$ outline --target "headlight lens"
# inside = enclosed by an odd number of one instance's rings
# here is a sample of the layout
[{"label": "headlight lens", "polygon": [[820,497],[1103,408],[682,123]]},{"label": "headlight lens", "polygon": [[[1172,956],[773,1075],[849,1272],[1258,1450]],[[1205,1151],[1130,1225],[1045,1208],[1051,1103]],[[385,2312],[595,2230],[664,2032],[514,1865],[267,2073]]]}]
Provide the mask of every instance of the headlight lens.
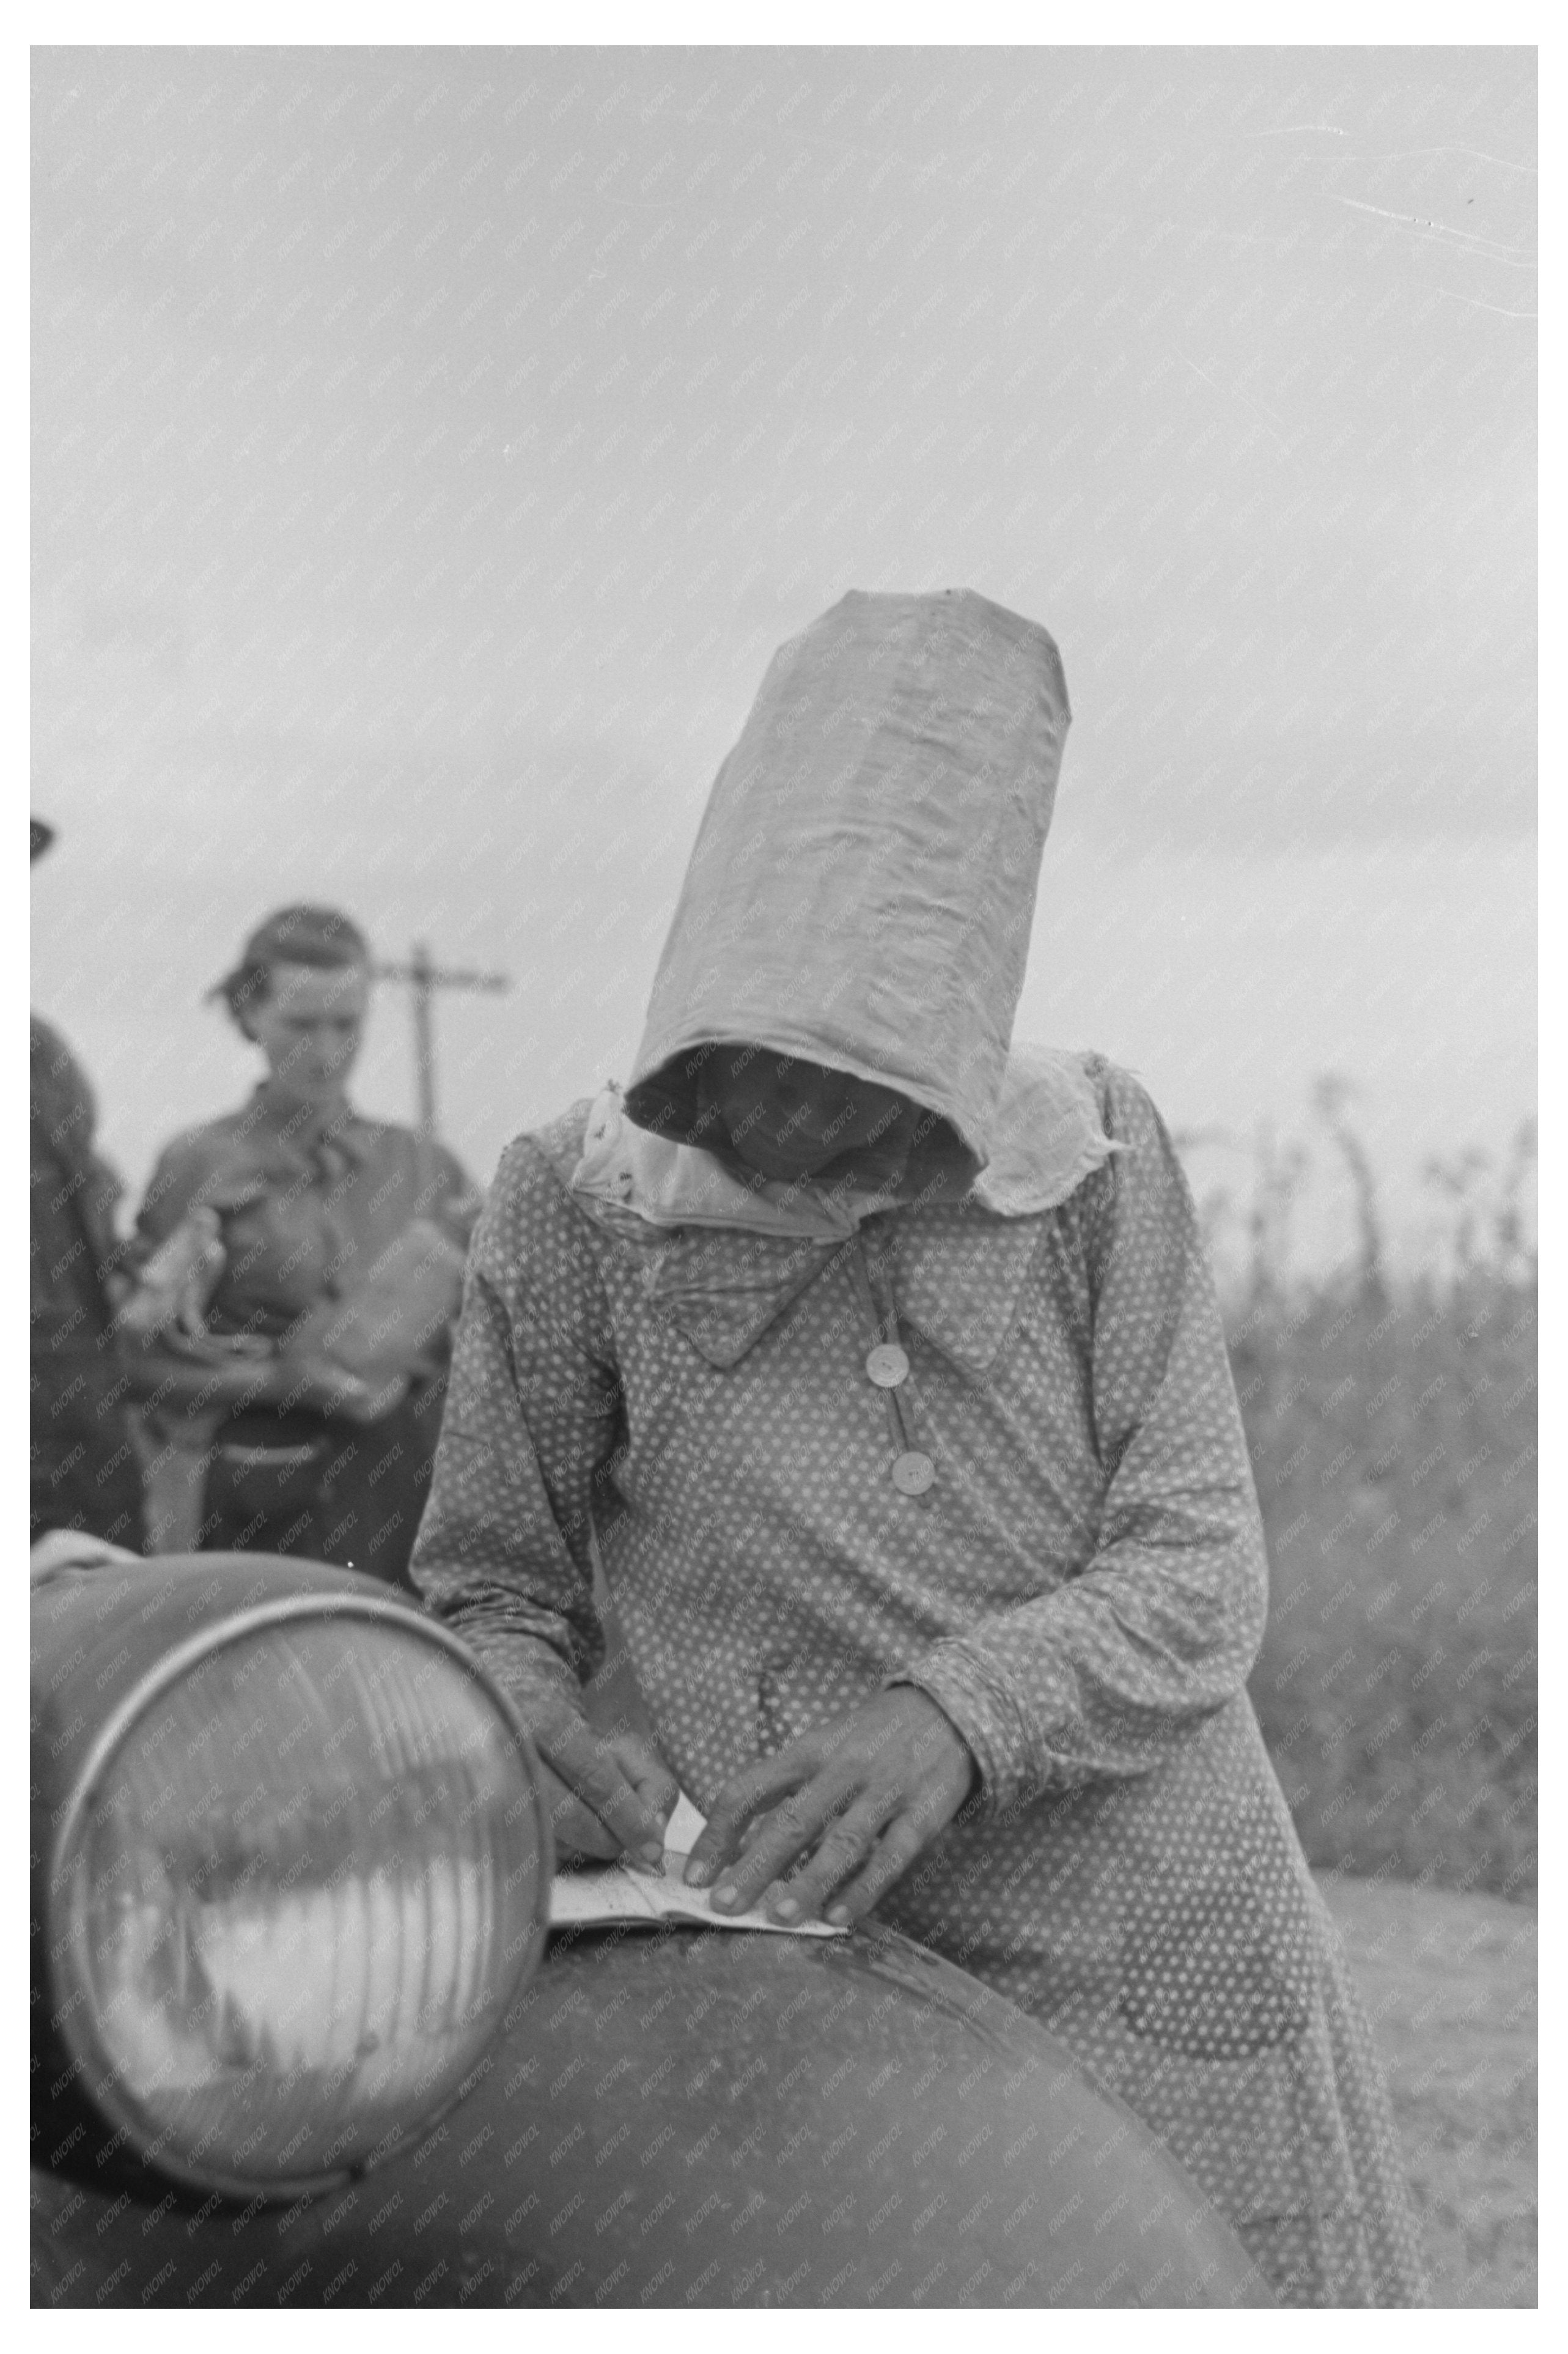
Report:
[{"label": "headlight lens", "polygon": [[407,2142],[457,2093],[540,1950],[547,1900],[548,1853],[526,1755],[495,1697],[454,1647],[375,1606],[331,1615],[306,1609],[232,1633],[143,1691],[102,1747],[58,1854],[55,1915],[68,1993],[59,2015],[102,2106],[169,2168],[204,2185],[287,2192],[333,2179]]}]

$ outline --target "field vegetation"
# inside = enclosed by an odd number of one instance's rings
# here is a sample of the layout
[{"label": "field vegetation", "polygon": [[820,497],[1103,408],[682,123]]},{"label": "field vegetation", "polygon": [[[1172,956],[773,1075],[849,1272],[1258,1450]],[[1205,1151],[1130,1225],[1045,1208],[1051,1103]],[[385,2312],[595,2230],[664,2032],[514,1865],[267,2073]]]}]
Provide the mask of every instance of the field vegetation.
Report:
[{"label": "field vegetation", "polygon": [[[1533,1129],[1522,1128],[1500,1157],[1470,1150],[1425,1172],[1434,1221],[1415,1263],[1391,1267],[1373,1172],[1354,1128],[1350,1089],[1329,1079],[1319,1085],[1308,1137],[1278,1147],[1266,1133],[1256,1140],[1247,1195],[1212,1177],[1211,1137],[1181,1138],[1222,1280],[1233,1361],[1269,1542],[1274,1583],[1268,1629],[1250,1688],[1309,1859],[1317,1866],[1532,1901],[1536,1885],[1536,1266]],[[1328,1272],[1292,1274],[1290,1228],[1308,1187],[1328,1175],[1349,1192],[1356,1244],[1346,1262]]]}]

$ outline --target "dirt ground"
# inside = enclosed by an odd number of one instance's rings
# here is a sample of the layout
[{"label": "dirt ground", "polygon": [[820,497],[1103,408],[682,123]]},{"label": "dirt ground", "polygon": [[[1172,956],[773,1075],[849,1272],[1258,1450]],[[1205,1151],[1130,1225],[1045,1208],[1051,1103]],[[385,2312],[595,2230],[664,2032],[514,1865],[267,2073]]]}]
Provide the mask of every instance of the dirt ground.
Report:
[{"label": "dirt ground", "polygon": [[1535,1912],[1495,1898],[1319,1872],[1317,1880],[1340,1930],[1383,2060],[1426,2243],[1435,2303],[1446,2306],[1532,2306],[1537,2301],[1536,2051],[1537,1925]]}]

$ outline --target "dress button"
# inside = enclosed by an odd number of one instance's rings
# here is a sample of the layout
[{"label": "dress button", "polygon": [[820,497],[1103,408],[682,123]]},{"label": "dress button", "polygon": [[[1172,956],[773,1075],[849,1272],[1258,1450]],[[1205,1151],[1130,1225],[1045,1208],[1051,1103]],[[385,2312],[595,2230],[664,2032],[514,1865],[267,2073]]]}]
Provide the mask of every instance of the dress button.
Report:
[{"label": "dress button", "polygon": [[892,1388],[903,1384],[910,1370],[909,1360],[905,1351],[895,1343],[883,1343],[873,1347],[865,1360],[865,1371],[874,1384],[882,1388]]},{"label": "dress button", "polygon": [[921,1450],[910,1450],[900,1455],[893,1464],[891,1476],[895,1486],[905,1495],[918,1496],[930,1488],[935,1479],[935,1467],[930,1458]]}]

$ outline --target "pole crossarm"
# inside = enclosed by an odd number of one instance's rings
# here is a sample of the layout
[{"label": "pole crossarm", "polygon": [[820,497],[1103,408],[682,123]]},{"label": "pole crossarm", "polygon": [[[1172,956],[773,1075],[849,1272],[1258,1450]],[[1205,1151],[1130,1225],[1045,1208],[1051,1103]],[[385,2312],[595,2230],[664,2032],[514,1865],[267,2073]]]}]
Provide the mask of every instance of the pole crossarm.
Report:
[{"label": "pole crossarm", "polygon": [[418,963],[377,962],[372,966],[373,978],[429,988],[456,988],[500,992],[512,986],[510,976],[496,972],[484,972]]}]

